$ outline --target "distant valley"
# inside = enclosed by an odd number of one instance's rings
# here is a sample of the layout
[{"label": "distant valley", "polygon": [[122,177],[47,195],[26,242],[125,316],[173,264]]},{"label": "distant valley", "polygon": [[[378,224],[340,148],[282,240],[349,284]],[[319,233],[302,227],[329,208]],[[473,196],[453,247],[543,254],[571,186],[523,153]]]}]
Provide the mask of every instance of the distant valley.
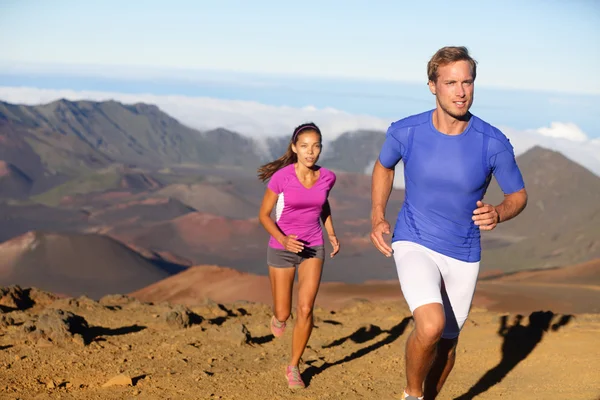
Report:
[{"label": "distant valley", "polygon": [[[35,285],[49,291],[73,294],[84,285],[80,280],[94,269],[111,266],[111,280],[103,283],[106,293],[135,291],[193,265],[212,264],[261,275],[266,274],[265,257],[267,237],[256,217],[265,187],[254,174],[258,165],[281,155],[287,145],[287,136],[266,138],[262,142],[224,129],[201,132],[185,126],[153,105],[60,100],[44,105],[30,107],[0,102],[0,285]],[[560,153],[537,147],[518,157],[530,197],[529,206],[519,218],[501,225],[496,231],[483,234],[482,278],[517,271],[573,265],[600,257],[600,178]],[[323,280],[353,283],[397,278],[394,264],[376,251],[369,241],[370,179],[368,172],[386,136],[381,131],[348,132],[332,140],[327,140],[320,164],[337,172],[338,180],[331,197],[335,223],[343,248],[338,257],[327,261]],[[386,214],[392,225],[405,197],[403,189],[393,190]],[[496,204],[503,196],[493,181],[485,199]],[[52,252],[53,242],[63,250]],[[145,279],[129,279],[132,273]]]}]

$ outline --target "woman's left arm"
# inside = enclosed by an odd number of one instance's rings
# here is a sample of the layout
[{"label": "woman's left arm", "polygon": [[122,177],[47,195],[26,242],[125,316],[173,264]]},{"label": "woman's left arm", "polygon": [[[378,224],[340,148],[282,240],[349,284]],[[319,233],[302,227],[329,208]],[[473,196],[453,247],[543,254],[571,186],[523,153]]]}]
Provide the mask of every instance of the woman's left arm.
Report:
[{"label": "woman's left arm", "polygon": [[330,205],[328,199],[324,204],[321,216],[322,221],[329,238],[331,244],[333,249],[329,256],[333,258],[339,251],[340,245],[335,233]]}]

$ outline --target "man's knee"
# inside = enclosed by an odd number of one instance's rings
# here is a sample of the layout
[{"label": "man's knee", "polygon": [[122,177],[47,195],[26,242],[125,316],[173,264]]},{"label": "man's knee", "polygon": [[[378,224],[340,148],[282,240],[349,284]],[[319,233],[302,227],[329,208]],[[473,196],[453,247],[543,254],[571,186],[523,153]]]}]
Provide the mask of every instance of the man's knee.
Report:
[{"label": "man's knee", "polygon": [[445,326],[445,318],[443,310],[440,304],[427,304],[416,309],[413,314],[416,327],[416,334],[421,341],[428,344],[435,344],[441,339]]},{"label": "man's knee", "polygon": [[417,326],[417,334],[419,338],[423,341],[427,343],[433,344],[438,342],[441,338],[443,331],[444,327],[443,322],[441,323],[437,321],[427,321]]},{"label": "man's knee", "polygon": [[438,342],[441,338],[444,330],[444,318],[433,318],[422,321],[416,322],[416,333],[420,340],[426,343],[430,344],[434,344]]}]

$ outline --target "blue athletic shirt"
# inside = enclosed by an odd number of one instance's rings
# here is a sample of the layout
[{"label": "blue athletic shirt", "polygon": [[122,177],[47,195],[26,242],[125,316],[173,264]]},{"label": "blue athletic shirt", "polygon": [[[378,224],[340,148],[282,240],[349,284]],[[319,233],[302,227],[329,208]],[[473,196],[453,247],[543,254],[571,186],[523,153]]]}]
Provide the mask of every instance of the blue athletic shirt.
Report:
[{"label": "blue athletic shirt", "polygon": [[411,241],[453,258],[468,262],[478,262],[481,257],[480,230],[472,219],[477,201],[482,200],[493,174],[504,194],[514,193],[524,188],[522,175],[516,163],[513,148],[508,138],[498,129],[472,115],[466,129],[459,135],[447,135],[440,132],[434,127],[432,119],[434,109],[392,123],[388,130],[378,159],[385,168],[393,169],[400,160],[404,162],[405,199],[397,218],[392,241]]}]

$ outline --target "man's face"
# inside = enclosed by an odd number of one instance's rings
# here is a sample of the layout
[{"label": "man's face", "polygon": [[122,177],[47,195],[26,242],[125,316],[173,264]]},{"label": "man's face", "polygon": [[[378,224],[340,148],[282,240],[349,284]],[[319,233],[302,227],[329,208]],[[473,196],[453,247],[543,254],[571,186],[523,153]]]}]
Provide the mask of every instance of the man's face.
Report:
[{"label": "man's face", "polygon": [[437,102],[440,107],[444,112],[453,117],[459,119],[465,116],[468,112],[473,102],[474,88],[474,81],[469,63],[466,61],[458,61],[442,66],[437,69],[438,75],[436,82],[429,81],[430,91],[436,96]]}]

